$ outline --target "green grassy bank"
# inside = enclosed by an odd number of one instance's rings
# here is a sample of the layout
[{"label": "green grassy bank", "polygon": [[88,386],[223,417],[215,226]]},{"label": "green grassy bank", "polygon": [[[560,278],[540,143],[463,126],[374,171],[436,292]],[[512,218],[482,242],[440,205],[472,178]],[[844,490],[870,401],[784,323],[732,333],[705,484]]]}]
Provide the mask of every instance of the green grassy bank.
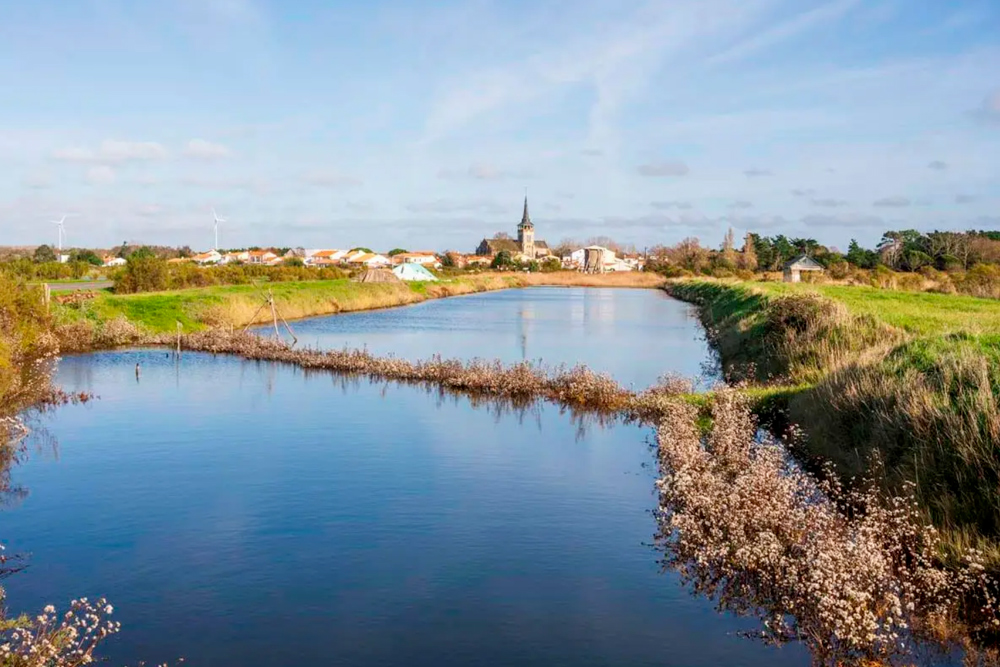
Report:
[{"label": "green grassy bank", "polygon": [[842,479],[871,476],[895,491],[911,484],[923,509],[957,551],[972,545],[987,550],[996,567],[1000,561],[1000,302],[961,296],[886,291],[860,287],[683,281],[667,286],[672,295],[698,305],[730,379],[750,382],[763,416],[778,426],[796,424],[806,433],[801,452],[814,461],[832,462]]},{"label": "green grassy bank", "polygon": [[74,300],[53,306],[63,352],[110,347],[134,342],[146,334],[174,333],[179,322],[186,333],[217,327],[226,329],[271,321],[270,308],[259,310],[267,291],[272,290],[280,315],[288,320],[338,313],[400,306],[437,298],[534,285],[653,288],[662,285],[663,279],[653,274],[616,274],[593,276],[568,271],[544,274],[489,273],[468,275],[432,282],[359,283],[346,279],[319,281],[269,283],[259,287],[251,285],[217,286],[135,294],[115,294],[107,290],[97,292],[93,298]]}]

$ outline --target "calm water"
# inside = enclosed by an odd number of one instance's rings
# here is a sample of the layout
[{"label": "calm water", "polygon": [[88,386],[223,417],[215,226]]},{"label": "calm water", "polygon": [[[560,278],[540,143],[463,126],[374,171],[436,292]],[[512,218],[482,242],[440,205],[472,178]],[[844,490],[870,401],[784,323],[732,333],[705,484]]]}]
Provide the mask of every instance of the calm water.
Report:
[{"label": "calm water", "polygon": [[409,359],[422,359],[438,353],[447,357],[501,359],[506,362],[541,360],[549,365],[585,363],[596,370],[612,374],[621,383],[641,388],[652,384],[668,369],[692,378],[701,375],[711,354],[693,307],[654,290],[563,288],[533,288],[486,293],[433,301],[402,308],[346,314],[291,323],[301,344],[326,348],[365,347],[377,354],[390,354]]},{"label": "calm water", "polygon": [[[688,593],[671,573],[662,573],[649,543],[655,531],[654,460],[647,431],[634,427],[584,427],[552,406],[514,415],[415,388],[344,381],[332,375],[223,357],[187,353],[179,362],[161,351],[131,351],[66,358],[58,371],[64,388],[96,392],[100,401],[61,409],[43,422],[58,445],[41,444],[13,476],[30,491],[23,503],[0,513],[0,531],[12,551],[31,551],[31,569],[5,581],[13,608],[35,609],[82,595],[107,595],[125,629],[105,650],[115,664],[185,659],[192,665],[712,665],[805,665],[809,661],[799,648],[772,649],[739,637],[753,622],[715,613],[709,603]],[[298,323],[326,345],[349,341],[392,350],[392,326],[403,326],[395,352],[409,356],[421,350],[518,359],[520,313],[536,313],[527,329],[528,357],[600,365],[631,382],[647,383],[666,370],[697,371],[705,350],[686,308],[652,292],[603,292],[592,298],[573,290],[529,290],[442,301],[408,309]],[[633,322],[622,352],[621,325],[609,312]],[[485,314],[475,330],[470,319],[476,311]],[[569,317],[562,337],[555,317]]]}]

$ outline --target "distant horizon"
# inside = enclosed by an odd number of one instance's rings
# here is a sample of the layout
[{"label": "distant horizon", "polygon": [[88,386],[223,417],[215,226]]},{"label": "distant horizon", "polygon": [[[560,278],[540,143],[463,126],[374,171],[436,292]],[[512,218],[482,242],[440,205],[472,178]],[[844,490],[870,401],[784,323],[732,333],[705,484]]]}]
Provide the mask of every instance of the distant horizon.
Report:
[{"label": "distant horizon", "polygon": [[639,247],[675,243],[688,236],[720,240],[727,229],[822,239],[825,245],[844,247],[852,237],[870,248],[886,229],[955,230],[1000,228],[1000,5],[991,0],[913,0],[644,0],[624,6],[612,0],[450,0],[446,2],[221,0],[81,3],[69,9],[57,0],[5,4],[0,56],[20,65],[0,73],[0,84],[16,102],[0,109],[0,243],[52,246],[49,220],[74,212],[66,236],[106,248],[135,237],[153,245],[212,247],[212,207],[228,222],[219,229],[226,245],[324,246],[338,238],[346,246],[473,248],[482,237],[515,228],[526,187],[541,239],[608,237]]}]

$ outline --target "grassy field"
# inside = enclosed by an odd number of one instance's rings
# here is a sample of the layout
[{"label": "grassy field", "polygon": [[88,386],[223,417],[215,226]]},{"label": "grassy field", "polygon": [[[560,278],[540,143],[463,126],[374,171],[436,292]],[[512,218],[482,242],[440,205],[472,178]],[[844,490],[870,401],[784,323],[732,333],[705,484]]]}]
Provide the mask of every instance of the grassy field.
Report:
[{"label": "grassy field", "polygon": [[887,324],[917,335],[934,335],[941,336],[957,333],[979,335],[994,335],[1000,332],[1000,301],[969,296],[887,290],[860,286],[789,284],[787,283],[750,283],[750,288],[772,296],[809,293],[818,293],[846,306],[850,312],[859,315],[869,315]]},{"label": "grassy field", "polygon": [[832,462],[844,481],[867,476],[896,491],[910,484],[930,519],[945,532],[956,553],[972,544],[989,552],[993,567],[1000,568],[1000,301],[960,296],[892,291],[860,287],[690,280],[673,283],[668,288],[673,295],[698,304],[730,379],[750,381],[766,418],[774,429],[796,424],[806,433],[800,452],[812,462]]}]

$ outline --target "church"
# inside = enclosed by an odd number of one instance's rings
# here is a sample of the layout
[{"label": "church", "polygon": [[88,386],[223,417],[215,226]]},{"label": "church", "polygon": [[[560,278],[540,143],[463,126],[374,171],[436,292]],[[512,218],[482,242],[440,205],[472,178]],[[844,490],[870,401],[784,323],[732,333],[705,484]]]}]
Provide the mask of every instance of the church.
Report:
[{"label": "church", "polygon": [[527,197],[525,197],[522,219],[517,228],[517,239],[502,238],[483,239],[477,249],[476,254],[483,256],[494,257],[500,252],[505,251],[509,253],[512,258],[532,260],[546,257],[550,255],[548,244],[542,240],[536,240],[534,226],[529,215]]}]

